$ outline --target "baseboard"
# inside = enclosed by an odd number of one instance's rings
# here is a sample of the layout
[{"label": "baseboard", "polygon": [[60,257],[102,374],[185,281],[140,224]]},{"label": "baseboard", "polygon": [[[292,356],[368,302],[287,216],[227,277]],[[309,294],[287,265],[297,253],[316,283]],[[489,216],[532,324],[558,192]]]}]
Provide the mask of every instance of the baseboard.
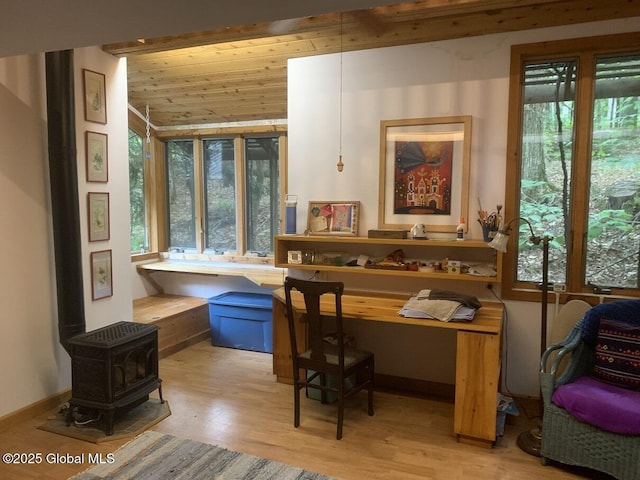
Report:
[{"label": "baseboard", "polygon": [[375,386],[376,390],[382,390],[397,391],[406,394],[412,394],[430,397],[436,397],[445,400],[454,401],[455,397],[455,386],[453,385],[429,381],[375,373]]},{"label": "baseboard", "polygon": [[71,389],[68,389],[62,392],[38,401],[0,418],[0,430],[4,431],[6,429],[23,422],[46,413],[58,407],[66,402],[71,396]]},{"label": "baseboard", "polygon": [[[176,344],[166,347],[163,349],[159,350],[159,359],[165,358],[177,352],[195,344],[210,338],[210,331],[205,331],[207,332],[202,332]],[[162,376],[162,372],[160,372],[160,376]]]}]

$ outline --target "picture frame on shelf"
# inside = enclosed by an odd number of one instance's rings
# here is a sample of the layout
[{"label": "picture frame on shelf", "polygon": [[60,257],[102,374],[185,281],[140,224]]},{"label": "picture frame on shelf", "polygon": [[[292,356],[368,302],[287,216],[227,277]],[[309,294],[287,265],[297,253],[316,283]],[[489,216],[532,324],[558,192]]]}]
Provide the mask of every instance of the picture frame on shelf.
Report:
[{"label": "picture frame on shelf", "polygon": [[307,231],[312,235],[338,235],[357,236],[358,232],[359,201],[310,201],[308,206],[307,223]]},{"label": "picture frame on shelf", "polygon": [[97,300],[113,296],[112,269],[112,250],[103,250],[90,253],[92,288],[92,300]]},{"label": "picture frame on shelf", "polygon": [[90,192],[87,194],[88,202],[88,237],[89,242],[105,241],[110,239],[110,215],[109,192]]},{"label": "picture frame on shelf", "polygon": [[85,120],[92,122],[103,124],[107,124],[106,85],[106,78],[104,74],[86,69],[83,70],[84,103],[85,111]]},{"label": "picture frame on shelf", "polygon": [[461,217],[468,218],[471,137],[472,116],[443,117],[389,120],[381,121],[380,132],[379,196],[378,203],[378,229],[400,228],[409,230],[415,224],[421,223],[426,225],[429,232],[455,232]]},{"label": "picture frame on shelf", "polygon": [[108,183],[108,134],[90,131],[86,131],[85,139],[86,145],[86,182]]}]

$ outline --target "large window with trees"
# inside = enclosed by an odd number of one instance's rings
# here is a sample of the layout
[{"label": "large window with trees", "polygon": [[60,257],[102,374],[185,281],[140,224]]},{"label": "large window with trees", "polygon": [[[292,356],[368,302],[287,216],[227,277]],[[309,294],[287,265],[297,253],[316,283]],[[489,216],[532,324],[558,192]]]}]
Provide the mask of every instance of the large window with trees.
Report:
[{"label": "large window with trees", "polygon": [[[565,285],[568,292],[587,293],[606,291],[624,295],[638,295],[640,264],[640,49],[640,33],[514,46],[512,52],[507,171],[506,219],[520,217],[530,220],[536,234],[551,235],[549,282]],[[541,280],[541,249],[528,242],[529,232],[523,224],[519,235],[514,235],[504,260],[503,295],[512,298],[529,299]]]},{"label": "large window with trees", "polygon": [[169,248],[211,254],[235,254],[242,255],[248,252],[263,255],[273,253],[273,237],[279,232],[280,218],[280,169],[281,135],[233,135],[228,137],[166,140],[165,144],[167,187],[166,195]]}]

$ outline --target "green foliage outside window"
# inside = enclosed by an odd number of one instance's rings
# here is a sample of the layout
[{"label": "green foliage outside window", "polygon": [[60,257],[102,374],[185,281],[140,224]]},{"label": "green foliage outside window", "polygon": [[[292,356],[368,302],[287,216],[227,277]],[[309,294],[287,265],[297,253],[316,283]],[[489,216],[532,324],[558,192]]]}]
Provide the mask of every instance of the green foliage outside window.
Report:
[{"label": "green foliage outside window", "polygon": [[130,248],[132,253],[139,253],[144,248],[148,248],[146,220],[145,211],[144,166],[144,157],[143,138],[129,128],[128,142],[129,152],[129,182],[130,204]]}]

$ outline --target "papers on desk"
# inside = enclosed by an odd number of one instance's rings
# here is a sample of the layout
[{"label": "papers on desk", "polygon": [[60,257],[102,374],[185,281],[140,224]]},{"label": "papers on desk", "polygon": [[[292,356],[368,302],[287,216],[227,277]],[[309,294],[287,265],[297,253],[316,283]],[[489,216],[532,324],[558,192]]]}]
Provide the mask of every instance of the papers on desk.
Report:
[{"label": "papers on desk", "polygon": [[398,314],[405,317],[414,318],[435,319],[446,322],[453,321],[472,321],[475,316],[476,309],[462,305],[460,302],[449,300],[435,300],[426,298],[423,296],[410,297]]}]

